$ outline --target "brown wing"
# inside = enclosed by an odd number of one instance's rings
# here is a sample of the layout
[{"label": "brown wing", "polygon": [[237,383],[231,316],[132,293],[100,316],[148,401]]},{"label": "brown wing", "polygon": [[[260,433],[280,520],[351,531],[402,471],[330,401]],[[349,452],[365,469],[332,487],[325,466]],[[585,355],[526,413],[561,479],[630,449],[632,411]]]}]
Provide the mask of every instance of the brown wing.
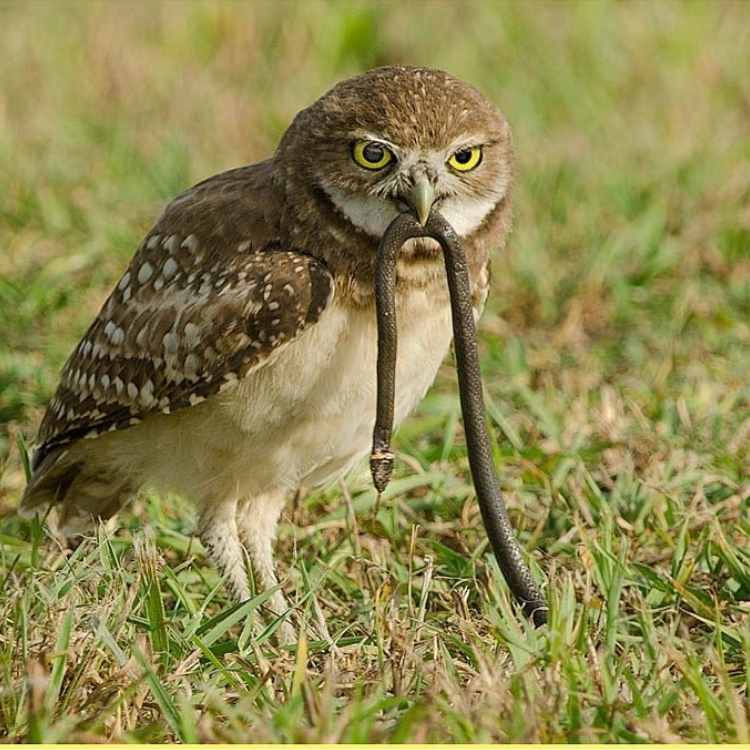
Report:
[{"label": "brown wing", "polygon": [[[244,202],[247,185],[225,178],[201,184],[172,204],[143,242],[130,265],[63,369],[58,389],[48,407],[38,435],[35,468],[52,451],[76,440],[131,426],[154,412],[168,413],[197,404],[233,384],[316,321],[333,295],[333,279],[323,263],[308,255],[284,249],[267,236],[267,228]],[[259,248],[253,238],[260,235],[263,243]]]}]

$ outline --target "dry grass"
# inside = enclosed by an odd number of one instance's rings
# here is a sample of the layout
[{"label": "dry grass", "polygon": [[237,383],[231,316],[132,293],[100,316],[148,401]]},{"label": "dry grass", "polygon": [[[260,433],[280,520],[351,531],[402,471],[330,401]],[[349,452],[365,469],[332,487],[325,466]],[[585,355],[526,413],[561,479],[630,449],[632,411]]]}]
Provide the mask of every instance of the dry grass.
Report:
[{"label": "dry grass", "polygon": [[[750,485],[748,481],[750,323],[750,11],[745,3],[349,3],[299,2],[122,4],[7,3],[0,6],[3,83],[0,93],[0,554],[0,738],[49,742],[111,739],[130,741],[748,741],[750,634]],[[386,62],[431,63],[473,81],[502,106],[514,127],[517,152],[516,228],[508,253],[496,259],[494,295],[483,321],[483,361],[499,469],[523,541],[547,581],[553,611],[550,627],[537,633],[514,615],[485,543],[468,476],[452,368],[447,364],[418,414],[399,432],[400,471],[379,508],[365,476],[350,479],[351,513],[339,488],[306,497],[287,516],[278,552],[305,636],[296,649],[278,649],[254,617],[257,601],[233,608],[192,534],[194,514],[178,501],[147,497],[121,519],[122,527],[65,553],[39,525],[22,523],[12,512],[24,483],[16,439],[31,439],[60,367],[165,199],[208,174],[267,155],[293,114],[342,76]],[[337,651],[314,639],[320,615],[336,638]]]}]

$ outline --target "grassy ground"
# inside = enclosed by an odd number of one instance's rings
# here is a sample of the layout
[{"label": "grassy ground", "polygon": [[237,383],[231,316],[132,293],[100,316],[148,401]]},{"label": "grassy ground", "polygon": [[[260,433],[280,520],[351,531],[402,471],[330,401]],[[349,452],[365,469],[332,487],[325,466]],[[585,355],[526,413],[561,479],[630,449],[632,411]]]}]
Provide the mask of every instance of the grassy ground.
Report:
[{"label": "grassy ground", "polygon": [[[749,741],[750,643],[750,460],[750,9],[746,3],[350,3],[298,2],[125,4],[3,3],[0,9],[0,495],[0,738],[51,742],[111,739],[126,741]],[[346,502],[340,488],[305,497],[286,516],[278,549],[283,573],[307,635],[296,649],[278,649],[267,631],[253,629],[257,600],[234,609],[191,533],[195,514],[178,501],[147,497],[122,517],[118,532],[85,542],[72,554],[12,513],[24,483],[16,440],[31,439],[64,360],[164,201],[205,175],[267,155],[294,113],[341,77],[390,61],[442,66],[480,86],[505,111],[514,127],[517,154],[516,226],[508,251],[495,261],[494,294],[483,320],[483,362],[499,471],[522,540],[546,582],[553,611],[549,628],[536,632],[513,614],[483,534],[468,474],[452,364],[446,365],[417,415],[399,431],[399,476],[378,508],[365,474],[349,479]],[[315,640],[314,623],[323,616],[338,642],[338,652]]]}]

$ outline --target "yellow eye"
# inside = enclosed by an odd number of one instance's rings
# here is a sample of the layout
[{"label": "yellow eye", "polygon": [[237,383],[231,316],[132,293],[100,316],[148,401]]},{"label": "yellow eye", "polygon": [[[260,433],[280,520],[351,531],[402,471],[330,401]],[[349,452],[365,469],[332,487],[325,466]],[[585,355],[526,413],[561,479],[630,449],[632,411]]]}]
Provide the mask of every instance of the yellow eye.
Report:
[{"label": "yellow eye", "polygon": [[480,146],[474,146],[469,148],[464,148],[457,151],[448,159],[448,164],[455,170],[462,172],[466,172],[472,170],[478,166],[482,159],[482,150]]},{"label": "yellow eye", "polygon": [[392,152],[383,144],[376,141],[359,141],[354,144],[352,151],[352,155],[355,162],[360,166],[366,169],[373,170],[377,170],[381,169],[390,163],[393,158]]}]

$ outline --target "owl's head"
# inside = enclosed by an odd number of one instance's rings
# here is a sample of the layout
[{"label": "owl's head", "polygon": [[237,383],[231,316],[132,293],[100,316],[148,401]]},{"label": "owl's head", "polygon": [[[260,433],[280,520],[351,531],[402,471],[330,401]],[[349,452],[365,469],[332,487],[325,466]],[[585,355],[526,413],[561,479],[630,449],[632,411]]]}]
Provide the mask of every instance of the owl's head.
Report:
[{"label": "owl's head", "polygon": [[279,145],[278,156],[316,191],[321,191],[354,227],[377,239],[399,212],[412,209],[424,223],[433,204],[462,237],[470,236],[479,227],[510,189],[512,160],[510,129],[504,117],[473,87],[441,71],[424,68],[383,67],[341,82],[297,116]]}]

